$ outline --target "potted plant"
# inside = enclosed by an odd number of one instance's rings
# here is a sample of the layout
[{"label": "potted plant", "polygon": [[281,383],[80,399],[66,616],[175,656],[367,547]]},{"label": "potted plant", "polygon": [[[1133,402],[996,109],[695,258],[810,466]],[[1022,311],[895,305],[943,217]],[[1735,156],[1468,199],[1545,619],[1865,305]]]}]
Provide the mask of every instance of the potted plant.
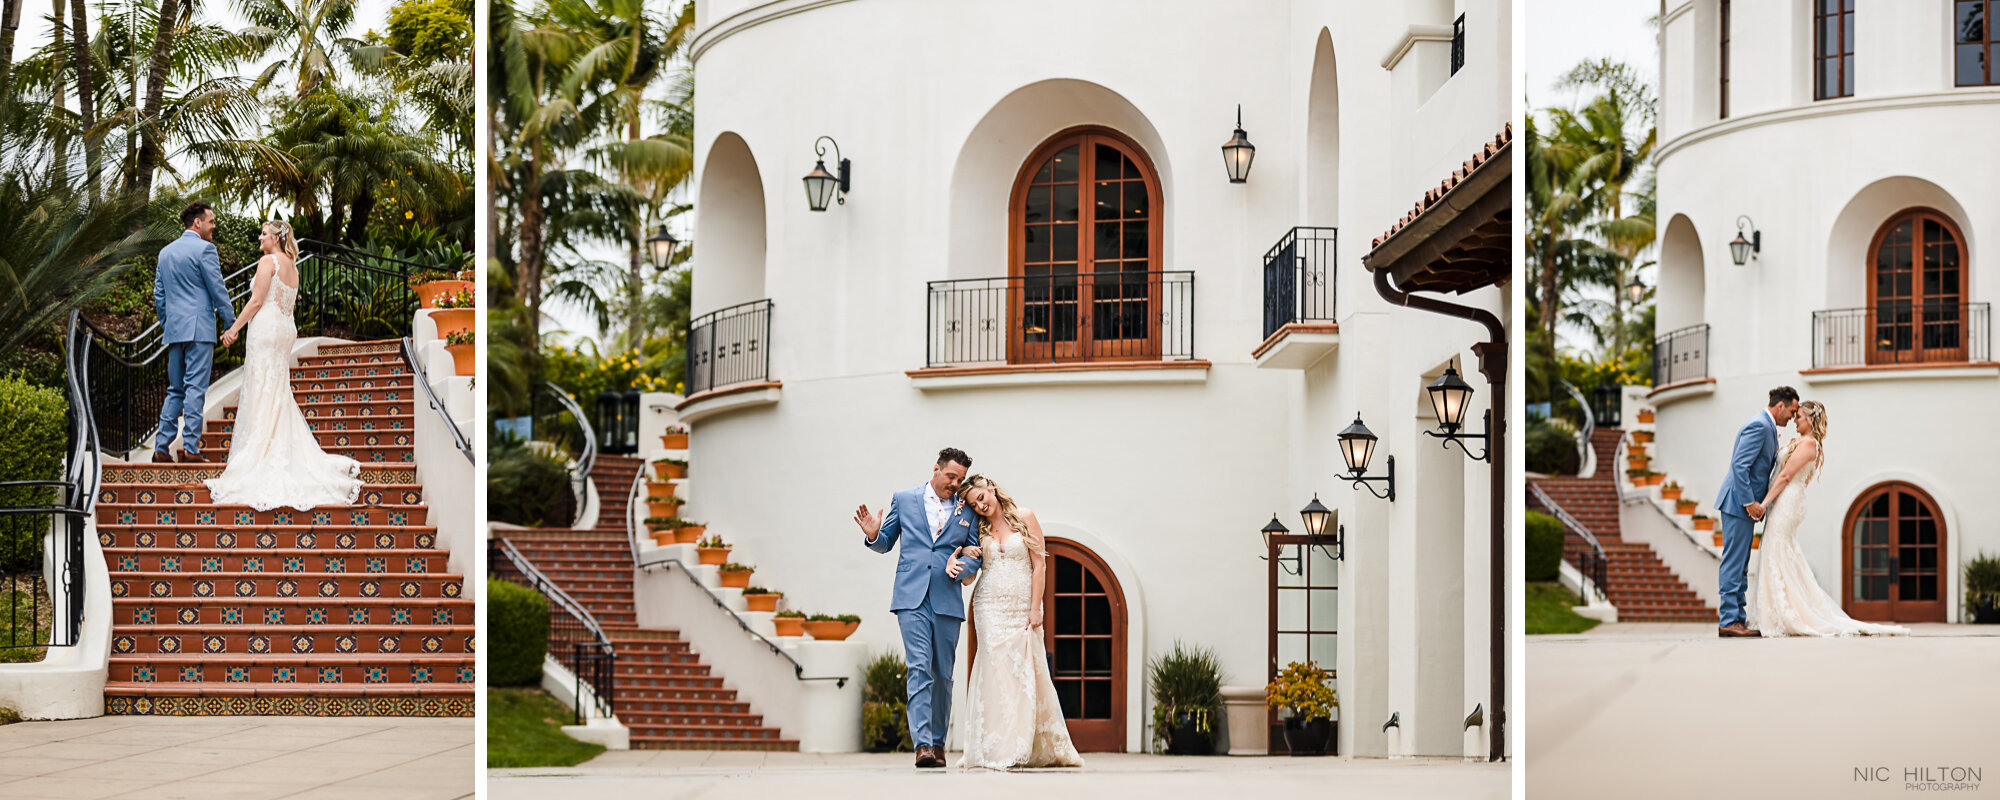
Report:
[{"label": "potted plant", "polygon": [[1649,443],[1653,441],[1654,431],[1647,429],[1635,429],[1631,434],[1633,441],[1639,443]]},{"label": "potted plant", "polygon": [[457,276],[459,280],[469,282],[475,281],[476,275],[476,269],[468,268],[460,271]]},{"label": "potted plant", "polygon": [[1679,515],[1691,515],[1696,511],[1697,503],[1695,500],[1687,499],[1676,500],[1676,510]]},{"label": "potted plant", "polygon": [[1314,661],[1301,662],[1293,661],[1267,686],[1267,706],[1278,709],[1285,720],[1284,738],[1292,756],[1323,756],[1332,737],[1331,717],[1333,709],[1338,707],[1336,691],[1326,684],[1333,678],[1331,672],[1317,667]]},{"label": "potted plant", "polygon": [[1634,487],[1642,487],[1647,485],[1647,475],[1649,470],[1642,468],[1629,468],[1625,471]]},{"label": "potted plant", "polygon": [[1645,471],[1647,485],[1659,485],[1663,483],[1665,479],[1665,474],[1653,471],[1649,469]]},{"label": "potted plant", "polygon": [[670,450],[686,450],[688,446],[688,429],[682,425],[674,425],[668,427],[661,437],[664,448]]},{"label": "potted plant", "polygon": [[858,626],[860,619],[857,615],[846,614],[837,616],[822,614],[813,614],[804,622],[805,631],[816,640],[839,641],[846,639]]},{"label": "potted plant", "polygon": [[1203,647],[1187,647],[1176,641],[1171,651],[1148,661],[1148,677],[1154,703],[1153,718],[1155,752],[1160,752],[1163,743],[1166,753],[1177,755],[1212,755],[1214,748],[1214,719],[1221,707],[1219,663],[1212,649]]},{"label": "potted plant", "polygon": [[1661,493],[1662,499],[1667,500],[1678,500],[1681,496],[1683,490],[1677,482],[1669,481],[1662,486]]},{"label": "potted plant", "polygon": [[1753,534],[1752,548],[1753,550],[1760,549],[1763,532],[1760,531]]},{"label": "potted plant", "polygon": [[804,636],[803,624],[806,616],[801,612],[795,610],[777,611],[772,620],[775,630],[775,636]]},{"label": "potted plant", "polygon": [[[1715,519],[1704,514],[1697,513],[1691,517],[1696,531],[1709,531],[1714,530],[1715,523]],[[1717,535],[1719,540],[1719,532]]]},{"label": "potted plant", "polygon": [[700,564],[709,565],[724,565],[728,563],[727,557],[732,548],[722,541],[719,536],[711,535],[699,541],[697,545],[697,551]]},{"label": "potted plant", "polygon": [[1632,468],[1641,469],[1645,469],[1649,467],[1650,461],[1649,457],[1642,455],[1628,455],[1628,466]]},{"label": "potted plant", "polygon": [[452,354],[454,361],[454,376],[473,376],[477,365],[475,335],[473,330],[469,328],[454,332],[446,337],[446,350]]},{"label": "potted plant", "polygon": [[1982,552],[1967,561],[1964,569],[1963,584],[1966,588],[1965,601],[1968,614],[1974,624],[2000,624],[2000,559]]},{"label": "potted plant", "polygon": [[465,288],[447,292],[436,298],[431,318],[436,327],[439,338],[448,338],[451,333],[462,330],[468,330],[474,327],[477,313],[475,295],[468,284]]},{"label": "potted plant", "polygon": [[652,462],[656,472],[656,477],[662,481],[670,479],[686,477],[687,460],[663,458]]},{"label": "potted plant", "polygon": [[681,520],[675,534],[675,543],[682,544],[692,544],[697,543],[707,527],[703,523],[685,520]]},{"label": "potted plant", "polygon": [[683,501],[677,497],[669,496],[667,497],[647,497],[647,503],[650,513],[656,516],[673,516],[677,514]]},{"label": "potted plant", "polygon": [[722,586],[726,588],[744,588],[748,586],[748,581],[755,568],[751,566],[733,562],[729,562],[719,565],[719,577]]},{"label": "potted plant", "polygon": [[747,610],[752,611],[770,612],[775,611],[776,603],[783,593],[756,586],[748,586],[742,592],[747,605]]},{"label": "potted plant", "polygon": [[1629,456],[1638,456],[1643,457],[1647,455],[1647,448],[1646,444],[1634,442],[1627,445],[1627,451]]},{"label": "potted plant", "polygon": [[1655,413],[1653,409],[1649,408],[1642,408],[1637,415],[1638,421],[1643,424],[1652,424],[1655,420]]},{"label": "potted plant", "polygon": [[418,295],[421,308],[435,308],[439,297],[447,293],[471,287],[472,282],[459,280],[455,274],[436,270],[424,270],[409,276],[409,285]]},{"label": "potted plant", "polygon": [[649,501],[670,498],[675,498],[675,485],[668,481],[661,480],[657,481],[648,481],[648,495]]}]

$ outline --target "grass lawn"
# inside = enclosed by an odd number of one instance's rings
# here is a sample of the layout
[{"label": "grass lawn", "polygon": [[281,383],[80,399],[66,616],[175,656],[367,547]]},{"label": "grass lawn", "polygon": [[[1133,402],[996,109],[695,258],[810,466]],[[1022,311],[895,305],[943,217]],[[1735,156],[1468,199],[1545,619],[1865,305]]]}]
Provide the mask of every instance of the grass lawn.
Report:
[{"label": "grass lawn", "polygon": [[1557,582],[1531,582],[1526,584],[1525,631],[1527,635],[1580,633],[1595,627],[1601,621],[1576,614],[1571,608],[1580,604],[1578,598]]},{"label": "grass lawn", "polygon": [[574,723],[574,714],[571,710],[538,688],[488,688],[488,751],[487,764],[488,768],[558,766],[572,766],[593,758],[606,749],[601,745],[579,741],[563,733],[560,726]]},{"label": "grass lawn", "polygon": [[0,576],[0,663],[42,661],[47,647],[18,647],[9,645],[42,644],[49,640],[53,619],[53,609],[39,576]]}]

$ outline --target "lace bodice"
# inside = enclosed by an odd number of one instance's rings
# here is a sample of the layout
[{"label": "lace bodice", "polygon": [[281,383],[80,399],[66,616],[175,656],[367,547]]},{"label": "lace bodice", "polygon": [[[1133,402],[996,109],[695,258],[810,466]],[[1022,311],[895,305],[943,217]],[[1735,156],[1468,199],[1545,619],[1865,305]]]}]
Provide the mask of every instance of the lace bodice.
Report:
[{"label": "lace bodice", "polygon": [[298,289],[294,286],[289,286],[274,276],[270,288],[270,306],[278,310],[283,316],[293,317]]}]

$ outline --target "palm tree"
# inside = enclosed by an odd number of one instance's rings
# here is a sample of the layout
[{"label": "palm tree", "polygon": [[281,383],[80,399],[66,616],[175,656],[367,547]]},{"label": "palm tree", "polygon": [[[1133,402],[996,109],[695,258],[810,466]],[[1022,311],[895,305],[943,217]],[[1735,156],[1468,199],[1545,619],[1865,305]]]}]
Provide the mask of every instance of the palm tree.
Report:
[{"label": "palm tree", "polygon": [[146,198],[129,192],[94,202],[66,186],[52,173],[27,173],[0,170],[0,218],[14,221],[0,228],[0,356],[69,314],[115,282],[133,257],[159,249],[172,235],[168,231],[144,229]]},{"label": "palm tree", "polygon": [[354,0],[232,0],[234,7],[252,24],[243,33],[254,57],[261,58],[281,49],[287,54],[277,63],[288,67],[296,74],[294,97],[302,98],[334,78],[335,52],[351,49],[360,43],[342,36],[354,20]]}]

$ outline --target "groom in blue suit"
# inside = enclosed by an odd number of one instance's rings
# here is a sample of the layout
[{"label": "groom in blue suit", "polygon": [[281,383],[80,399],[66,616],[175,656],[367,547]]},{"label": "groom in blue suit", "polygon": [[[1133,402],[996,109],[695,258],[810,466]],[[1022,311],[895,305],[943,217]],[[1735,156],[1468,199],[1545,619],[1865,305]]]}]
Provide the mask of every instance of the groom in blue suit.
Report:
[{"label": "groom in blue suit", "polygon": [[1747,585],[1747,565],[1756,523],[1764,517],[1766,510],[1762,501],[1768,489],[1777,451],[1779,427],[1789,424],[1799,407],[1799,398],[1793,387],[1781,386],[1769,391],[1767,408],[1740,427],[1732,450],[1730,466],[1715,504],[1721,517],[1724,546],[1719,570],[1720,616],[1719,636],[1723,638],[1758,638],[1762,633],[1747,626],[1744,596]]},{"label": "groom in blue suit", "polygon": [[[233,325],[236,316],[219,267],[219,255],[212,241],[216,214],[208,204],[197,202],[182,210],[180,217],[185,229],[182,235],[159,253],[153,297],[166,348],[168,385],[156,437],[153,462],[173,463],[168,451],[175,437],[177,422],[182,443],[180,462],[208,462],[200,453],[204,407],[217,335],[217,319],[225,326]],[[224,346],[234,342],[232,335]]]},{"label": "groom in blue suit", "polygon": [[953,671],[960,627],[965,618],[961,580],[978,570],[979,559],[952,557],[957,548],[977,545],[978,523],[974,510],[954,497],[971,464],[971,458],[955,447],[940,451],[929,482],[894,494],[887,510],[871,514],[864,503],[854,517],[865,534],[865,546],[884,554],[902,540],[890,608],[897,615],[906,651],[909,730],[916,749],[916,767],[944,767],[944,744],[949,722]]}]

